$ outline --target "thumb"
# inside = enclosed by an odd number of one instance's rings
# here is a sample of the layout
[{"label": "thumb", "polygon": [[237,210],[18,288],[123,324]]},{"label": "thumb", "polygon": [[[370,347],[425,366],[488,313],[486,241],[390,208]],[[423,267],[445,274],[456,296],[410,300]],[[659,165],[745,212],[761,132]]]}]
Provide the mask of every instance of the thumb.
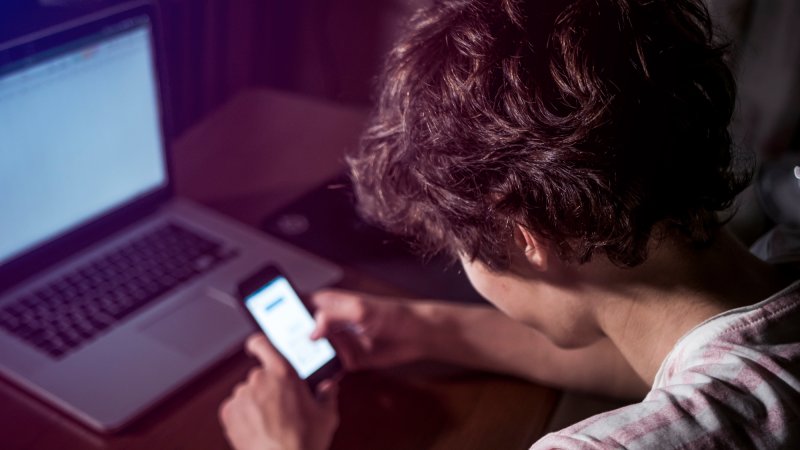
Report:
[{"label": "thumb", "polygon": [[246,342],[245,347],[248,353],[258,359],[264,369],[271,370],[269,369],[285,368],[289,366],[288,362],[283,357],[263,333],[255,333],[248,338]]},{"label": "thumb", "polygon": [[312,301],[316,307],[316,327],[310,338],[317,339],[345,329],[352,331],[360,330],[366,315],[366,307],[361,296],[343,291],[326,290],[313,294]]},{"label": "thumb", "polygon": [[315,327],[310,336],[309,336],[311,340],[317,340],[327,336],[331,332],[332,324],[328,314],[323,311],[317,311],[314,318],[315,322]]}]

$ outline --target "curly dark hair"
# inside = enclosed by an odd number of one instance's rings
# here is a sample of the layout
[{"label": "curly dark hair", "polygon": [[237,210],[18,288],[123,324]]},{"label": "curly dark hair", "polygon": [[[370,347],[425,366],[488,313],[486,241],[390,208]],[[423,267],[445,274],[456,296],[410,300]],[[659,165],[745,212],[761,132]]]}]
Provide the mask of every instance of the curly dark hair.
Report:
[{"label": "curly dark hair", "polygon": [[715,42],[709,15],[700,0],[442,0],[416,14],[407,31],[389,55],[381,81],[379,102],[358,150],[347,156],[362,215],[396,233],[413,237],[423,250],[464,254],[496,270],[508,269],[514,227],[519,223],[551,243],[561,260],[583,264],[599,253],[620,267],[633,267],[645,261],[650,241],[672,235],[701,246],[711,241],[721,225],[715,212],[727,207],[749,180],[732,169],[731,140],[727,128],[733,111],[735,84],[723,58],[724,48]]}]

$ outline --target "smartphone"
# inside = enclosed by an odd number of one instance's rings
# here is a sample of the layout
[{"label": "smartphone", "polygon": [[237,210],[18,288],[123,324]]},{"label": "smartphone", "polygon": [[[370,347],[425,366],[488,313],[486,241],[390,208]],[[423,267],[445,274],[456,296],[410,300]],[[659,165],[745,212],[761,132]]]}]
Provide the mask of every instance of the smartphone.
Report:
[{"label": "smartphone", "polygon": [[239,284],[239,291],[244,307],[256,324],[266,335],[275,347],[287,360],[295,370],[301,379],[306,380],[314,393],[319,382],[332,377],[341,370],[341,363],[331,343],[325,337],[313,342],[309,337],[315,327],[315,322],[308,307],[301,299],[285,275],[276,266],[265,266]]}]

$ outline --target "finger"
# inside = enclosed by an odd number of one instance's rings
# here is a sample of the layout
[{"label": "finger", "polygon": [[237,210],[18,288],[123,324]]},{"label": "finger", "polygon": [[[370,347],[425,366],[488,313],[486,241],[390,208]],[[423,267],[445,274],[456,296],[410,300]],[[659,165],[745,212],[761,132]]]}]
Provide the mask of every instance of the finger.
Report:
[{"label": "finger", "polygon": [[218,421],[226,428],[230,419],[232,408],[232,401],[233,401],[232,397],[228,397],[221,403],[218,412]]},{"label": "finger", "polygon": [[245,347],[248,353],[258,359],[262,367],[268,371],[285,368],[288,364],[285,359],[277,350],[263,333],[255,333],[248,338],[246,342]]},{"label": "finger", "polygon": [[264,376],[264,371],[263,367],[258,366],[252,368],[249,372],[247,378],[247,384],[253,385],[258,383],[259,379]]},{"label": "finger", "polygon": [[311,301],[314,306],[319,309],[323,309],[331,313],[334,317],[343,316],[350,316],[353,312],[353,306],[361,302],[366,296],[362,294],[350,291],[328,289],[315,292],[311,297]]},{"label": "finger", "polygon": [[315,318],[317,323],[314,331],[311,336],[313,340],[339,331],[346,330],[358,333],[362,330],[367,311],[363,297],[356,294],[345,293],[338,291],[320,291],[311,298],[316,308]]},{"label": "finger", "polygon": [[359,345],[351,335],[347,334],[337,334],[329,337],[330,341],[340,358],[345,370],[350,371],[356,370],[360,368],[357,362],[358,360],[357,354],[359,350],[358,345]]},{"label": "finger", "polygon": [[337,333],[347,332],[351,334],[360,335],[365,333],[365,327],[359,323],[354,323],[348,320],[342,319],[333,319],[326,311],[318,311],[315,315],[315,327],[309,337],[312,340],[317,340],[326,337],[330,338]]},{"label": "finger", "polygon": [[231,400],[234,401],[245,397],[247,389],[248,384],[245,382],[239,382],[234,388],[231,395]]},{"label": "finger", "polygon": [[337,406],[339,386],[336,380],[329,379],[321,382],[317,387],[316,396],[318,400],[323,407],[336,410]]},{"label": "finger", "polygon": [[319,306],[319,302],[326,303],[324,302],[334,301],[338,298],[343,297],[348,297],[358,295],[354,292],[341,289],[332,289],[322,289],[315,292],[311,294],[310,300],[315,306]]},{"label": "finger", "polygon": [[310,339],[315,341],[324,337],[328,335],[331,331],[331,323],[328,314],[319,310],[314,317],[315,323],[315,327],[309,337]]}]

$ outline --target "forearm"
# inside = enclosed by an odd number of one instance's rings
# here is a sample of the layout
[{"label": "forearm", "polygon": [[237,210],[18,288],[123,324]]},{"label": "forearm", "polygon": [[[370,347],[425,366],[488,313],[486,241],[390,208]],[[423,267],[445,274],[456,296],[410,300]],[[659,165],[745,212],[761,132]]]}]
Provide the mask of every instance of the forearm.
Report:
[{"label": "forearm", "polygon": [[583,391],[623,398],[641,398],[649,388],[627,363],[610,340],[604,339],[588,347],[567,350],[557,347],[541,333],[514,320],[494,308],[459,305],[436,302],[421,302],[413,308],[427,328],[421,344],[424,358],[456,364],[472,368],[514,375],[537,382],[566,389]]}]

